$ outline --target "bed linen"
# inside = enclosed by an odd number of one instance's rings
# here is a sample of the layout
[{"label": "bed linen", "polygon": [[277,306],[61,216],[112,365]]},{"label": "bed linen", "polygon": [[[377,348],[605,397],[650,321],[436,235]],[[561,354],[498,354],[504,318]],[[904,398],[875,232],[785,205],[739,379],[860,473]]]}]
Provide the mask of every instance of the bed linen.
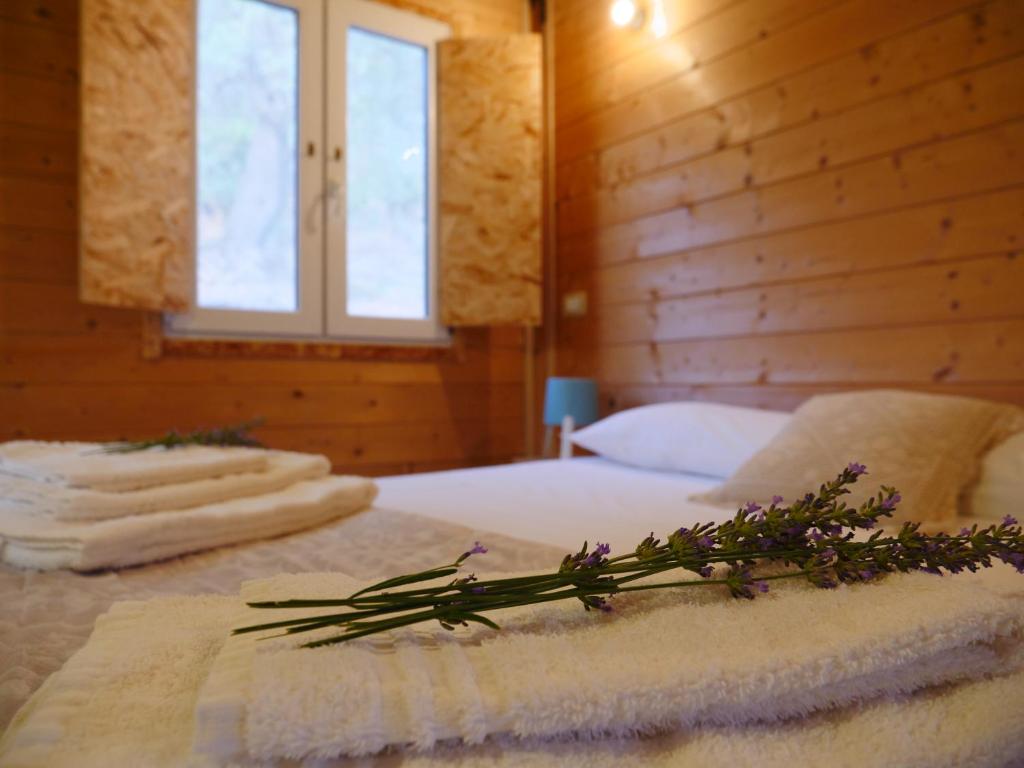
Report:
[{"label": "bed linen", "polygon": [[661,536],[682,526],[722,519],[736,511],[689,500],[689,496],[712,489],[718,480],[704,476],[634,468],[599,457],[582,457],[564,461],[536,461],[490,467],[385,478],[379,481],[380,491],[376,506],[404,510],[453,523],[475,526],[485,519],[487,528],[502,534],[577,551],[584,539],[611,544],[613,555],[632,550],[649,531]]},{"label": "bed linen", "polygon": [[[610,767],[623,765],[684,766],[723,763],[740,768],[784,768],[825,763],[838,768],[890,765],[902,768],[1014,768],[1024,759],[1024,733],[1020,715],[1024,708],[1024,672],[1012,672],[1001,676],[932,689],[913,696],[885,699],[796,720],[758,726],[718,727],[616,738],[550,740],[497,738],[475,747],[442,745],[422,755],[395,753],[372,758],[259,762],[260,768],[371,768],[403,768],[550,766]],[[149,768],[207,767],[255,765],[248,762],[225,762],[193,753],[199,689],[226,638],[239,600],[224,595],[122,602],[98,620],[95,637],[19,711],[14,727],[0,739],[0,761],[8,768],[85,768],[115,765],[145,765]]]},{"label": "bed linen", "polygon": [[[1011,568],[1001,566],[983,579],[939,580],[928,574],[893,575],[883,584],[819,590],[802,581],[776,581],[769,596],[751,602],[731,599],[723,590],[681,590],[624,594],[613,598],[614,611],[587,614],[576,601],[511,609],[497,616],[502,631],[476,626],[454,635],[433,624],[395,632],[393,644],[374,639],[312,650],[298,648],[306,641],[338,634],[335,628],[300,637],[232,636],[225,641],[198,696],[195,751],[241,761],[303,755],[328,758],[371,754],[406,743],[424,751],[449,738],[475,744],[502,733],[539,738],[627,736],[636,733],[775,722],[1018,668],[1024,661],[1024,585]],[[298,574],[245,583],[240,598],[253,602],[349,595],[371,585],[339,574]],[[265,613],[244,606],[237,610],[235,626],[311,615],[309,608]],[[654,580],[674,581],[679,574],[666,574]]]},{"label": "bed linen", "polygon": [[330,464],[324,456],[281,451],[268,451],[264,471],[247,472],[166,485],[153,486],[132,491],[112,492],[68,487],[20,477],[0,474],[0,508],[31,515],[47,517],[63,522],[85,522],[191,508],[234,499],[280,491],[300,481],[320,478],[330,473]]},{"label": "bed linen", "polygon": [[283,537],[203,552],[135,568],[83,574],[61,571],[38,572],[19,570],[0,564],[0,730],[6,726],[20,705],[87,640],[96,618],[116,602],[172,595],[236,595],[245,580],[306,571],[343,571],[359,578],[382,578],[404,570],[432,567],[449,560],[479,539],[485,541],[491,551],[473,565],[477,573],[544,568],[561,560],[564,550],[504,537],[482,528],[473,529],[402,512],[375,507],[351,517],[328,525]]},{"label": "bed linen", "polygon": [[[62,572],[34,573],[0,567],[0,727],[5,728],[18,708],[87,641],[95,620],[116,602],[175,595],[236,595],[243,581],[285,573],[340,571],[363,580],[444,563],[480,538],[491,548],[472,564],[478,574],[548,568],[585,536],[609,540],[620,549],[634,546],[638,530],[665,531],[692,521],[721,518],[722,510],[685,501],[691,493],[711,487],[709,479],[617,467],[599,459],[576,459],[566,462],[535,462],[484,469],[378,479],[381,494],[373,508],[348,519],[282,538],[215,550],[136,568],[85,575]],[[853,756],[864,739],[877,730],[876,744],[898,746],[907,736],[883,728],[896,712],[919,739],[930,738],[936,725],[955,711],[969,712],[958,721],[989,736],[990,758],[1021,747],[1018,734],[1005,726],[1019,719],[1013,707],[1021,702],[1022,681],[988,681],[916,701],[913,713],[900,703],[879,705],[852,722],[843,717],[818,719],[813,728],[790,734],[790,729],[705,732],[699,737],[599,742],[586,746],[520,745],[515,753],[504,753],[495,745],[397,762],[385,757],[375,765],[551,765],[570,753],[584,763],[635,759],[668,766],[690,758],[730,756],[740,764],[783,765],[794,755],[821,749],[848,749]],[[160,754],[162,738],[174,738],[173,713],[166,713],[168,725],[151,744]],[[181,634],[201,644],[207,631],[222,636],[220,627]],[[742,762],[749,754],[773,755],[773,760]],[[110,764],[116,764],[117,740],[110,742]],[[135,711],[126,704],[111,724]],[[116,725],[127,749],[132,737]],[[955,754],[976,755],[967,747]],[[220,617],[224,602],[212,612]]]},{"label": "bed linen", "polygon": [[262,471],[267,467],[266,451],[239,447],[186,446],[172,450],[159,448],[123,453],[105,453],[106,444],[77,442],[11,441],[0,445],[0,473],[73,488],[87,488],[99,491],[117,492],[198,480],[245,472]]},{"label": "bed linen", "polygon": [[312,480],[301,481],[285,489],[259,496],[249,496],[193,508],[117,518],[90,523],[64,523],[0,507],[0,560],[13,566],[43,570],[65,568],[80,571],[144,564],[187,553],[258,539],[266,539],[319,525],[357,512],[371,503],[376,494],[376,484],[361,477],[332,475]]}]

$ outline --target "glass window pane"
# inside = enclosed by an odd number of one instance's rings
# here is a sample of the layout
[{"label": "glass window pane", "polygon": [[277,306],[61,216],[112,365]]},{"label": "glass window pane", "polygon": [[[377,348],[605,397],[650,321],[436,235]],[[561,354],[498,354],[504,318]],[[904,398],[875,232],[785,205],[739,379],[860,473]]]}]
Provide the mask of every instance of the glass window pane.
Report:
[{"label": "glass window pane", "polygon": [[256,0],[200,0],[198,24],[198,84],[197,300],[200,307],[244,310],[291,311],[297,310],[297,195],[298,18],[296,11]]},{"label": "glass window pane", "polygon": [[427,316],[427,50],[421,46],[351,27],[347,39],[347,306],[348,314],[355,316],[399,318],[423,318]]}]

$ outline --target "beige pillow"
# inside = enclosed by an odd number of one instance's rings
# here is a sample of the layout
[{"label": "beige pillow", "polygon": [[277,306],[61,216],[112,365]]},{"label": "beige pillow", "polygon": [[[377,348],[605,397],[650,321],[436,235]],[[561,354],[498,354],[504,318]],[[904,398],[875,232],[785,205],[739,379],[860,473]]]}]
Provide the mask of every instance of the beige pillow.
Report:
[{"label": "beige pillow", "polygon": [[790,502],[834,477],[852,461],[866,465],[869,473],[860,479],[845,499],[850,506],[861,504],[882,485],[895,486],[903,496],[894,520],[949,520],[958,514],[959,498],[977,478],[982,457],[989,449],[1024,427],[1024,411],[1018,407],[968,398],[888,390],[874,390],[812,397],[795,412],[791,421],[769,444],[748,460],[725,483],[695,499],[715,503],[755,501],[764,504],[776,493]]}]

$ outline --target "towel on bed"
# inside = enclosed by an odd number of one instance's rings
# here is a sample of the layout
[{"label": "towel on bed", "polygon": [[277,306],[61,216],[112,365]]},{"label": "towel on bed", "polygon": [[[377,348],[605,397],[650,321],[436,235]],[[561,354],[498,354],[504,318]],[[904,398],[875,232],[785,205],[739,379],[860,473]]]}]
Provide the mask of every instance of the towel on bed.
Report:
[{"label": "towel on bed", "polygon": [[[396,744],[428,749],[439,740],[457,738],[472,745],[495,733],[529,737],[625,735],[659,729],[772,722],[949,682],[973,678],[1021,663],[1024,616],[1024,581],[1011,584],[1017,592],[989,590],[971,579],[948,580],[919,574],[888,577],[884,583],[824,591],[793,581],[752,603],[724,598],[720,589],[670,590],[617,596],[613,614],[595,615],[570,602],[504,611],[501,633],[485,629],[455,635],[431,626],[314,650],[296,646],[324,633],[263,640],[244,634],[227,640],[197,702],[197,751],[223,759],[324,758],[371,754]],[[241,595],[248,601],[347,595],[364,585],[333,573],[278,577],[245,584]],[[236,627],[312,612],[246,609],[235,618]]]},{"label": "towel on bed", "polygon": [[131,516],[90,523],[69,523],[29,515],[0,506],[0,560],[16,566],[45,570],[67,568],[83,571],[140,564],[191,552],[258,539],[273,537],[315,526],[358,511],[371,503],[377,492],[376,484],[365,478],[346,476],[330,476],[299,482],[281,491],[185,509]]},{"label": "towel on bed", "polygon": [[297,482],[326,476],[330,471],[330,463],[325,456],[281,451],[266,451],[266,469],[165,485],[154,486],[129,491],[115,492],[76,488],[8,475],[0,475],[0,508],[28,515],[40,515],[67,522],[84,522],[173,510],[187,509],[207,504],[279,491]]},{"label": "towel on bed", "polygon": [[[606,768],[640,764],[654,768],[715,762],[746,768],[790,768],[796,763],[815,764],[825,759],[832,768],[859,768],[884,762],[904,768],[931,768],[938,765],[977,768],[1006,768],[1024,753],[1024,671],[982,679],[777,724],[740,727],[712,727],[640,738],[585,741],[493,740],[479,747],[438,747],[434,752],[401,757],[403,768],[525,768],[543,768],[554,765]],[[145,765],[150,768],[205,767],[221,763],[192,753],[195,723],[194,711],[200,688],[226,638],[241,604],[236,597],[209,596],[164,598],[116,604],[98,620],[89,642],[43,685],[21,709],[0,741],[0,764],[14,768],[88,768],[115,765]],[[1009,568],[983,576],[1019,579]]]},{"label": "towel on bed", "polygon": [[262,471],[266,468],[268,452],[251,448],[188,446],[172,449],[156,448],[127,453],[106,453],[103,444],[74,442],[13,441],[0,444],[0,473],[70,487],[116,492],[222,476],[242,472]]}]

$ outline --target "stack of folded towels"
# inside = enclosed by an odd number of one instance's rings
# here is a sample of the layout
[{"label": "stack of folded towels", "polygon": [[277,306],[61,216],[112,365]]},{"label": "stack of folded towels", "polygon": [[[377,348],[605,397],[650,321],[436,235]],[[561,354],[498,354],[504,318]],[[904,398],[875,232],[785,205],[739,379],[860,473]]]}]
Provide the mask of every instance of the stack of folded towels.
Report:
[{"label": "stack of folded towels", "polygon": [[127,453],[111,453],[95,443],[18,441],[0,444],[0,561],[25,568],[90,570],[133,565],[248,540],[271,537],[320,524],[365,507],[376,496],[376,485],[364,478],[329,475],[331,465],[324,456],[248,448],[190,446],[171,449],[157,448]]},{"label": "stack of folded towels", "polygon": [[[244,584],[240,596],[173,598],[119,604],[99,620],[90,642],[25,705],[0,744],[0,762],[13,766],[128,764],[167,766],[322,764],[323,760],[396,749],[413,750],[401,765],[621,765],[624,758],[648,765],[698,765],[713,757],[733,764],[788,767],[797,759],[825,755],[833,765],[1009,765],[1024,752],[1024,589],[1010,568],[945,580],[924,574],[894,575],[877,584],[844,586],[830,592],[791,582],[752,602],[731,600],[720,590],[669,590],[618,596],[611,614],[585,613],[575,602],[518,608],[497,615],[502,631],[479,628],[450,633],[431,625],[314,649],[297,647],[315,635],[258,639],[252,635],[229,636],[230,628],[290,617],[293,611],[248,609],[244,601],[346,596],[364,585],[338,574],[285,575]],[[602,738],[658,733],[675,733],[673,738],[622,741],[612,748]],[[475,746],[497,741],[498,752]]]}]

